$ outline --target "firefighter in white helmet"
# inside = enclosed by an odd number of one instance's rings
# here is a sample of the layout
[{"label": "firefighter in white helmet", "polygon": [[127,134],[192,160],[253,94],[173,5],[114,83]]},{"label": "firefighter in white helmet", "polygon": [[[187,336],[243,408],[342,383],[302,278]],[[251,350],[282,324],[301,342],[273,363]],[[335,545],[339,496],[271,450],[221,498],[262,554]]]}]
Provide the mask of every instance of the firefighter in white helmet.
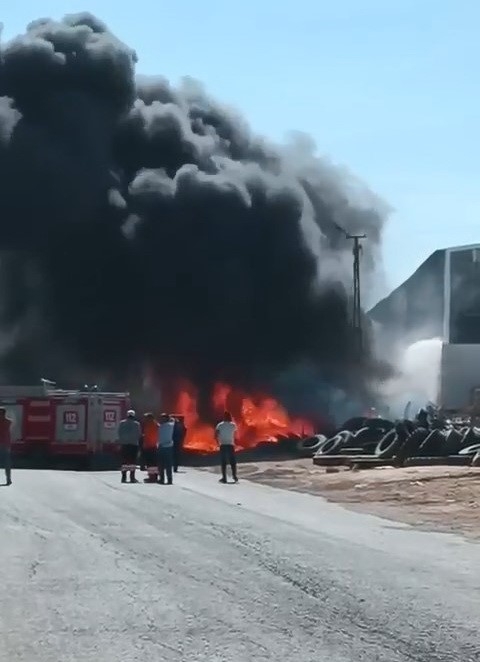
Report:
[{"label": "firefighter in white helmet", "polygon": [[121,483],[127,483],[127,471],[130,471],[130,482],[137,482],[135,476],[135,472],[140,441],[142,433],[140,424],[136,419],[136,415],[134,410],[127,411],[127,417],[120,422],[118,433],[118,440],[121,447],[122,469],[122,476]]}]

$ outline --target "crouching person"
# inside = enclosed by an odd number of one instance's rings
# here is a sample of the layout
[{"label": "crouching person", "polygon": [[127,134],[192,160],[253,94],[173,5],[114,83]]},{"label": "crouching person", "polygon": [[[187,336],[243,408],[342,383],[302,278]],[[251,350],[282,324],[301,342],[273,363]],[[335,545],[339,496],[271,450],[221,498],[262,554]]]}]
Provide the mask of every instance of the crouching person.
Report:
[{"label": "crouching person", "polygon": [[158,432],[158,459],[160,484],[165,484],[165,477],[167,480],[167,484],[171,485],[173,481],[173,465],[174,427],[175,421],[167,414],[161,414]]},{"label": "crouching person", "polygon": [[137,482],[135,475],[140,440],[142,432],[140,424],[136,419],[135,411],[130,409],[127,413],[127,418],[121,421],[119,425],[118,437],[121,448],[122,470],[122,474],[121,483],[127,483],[127,472],[130,472],[130,482],[134,483]]}]

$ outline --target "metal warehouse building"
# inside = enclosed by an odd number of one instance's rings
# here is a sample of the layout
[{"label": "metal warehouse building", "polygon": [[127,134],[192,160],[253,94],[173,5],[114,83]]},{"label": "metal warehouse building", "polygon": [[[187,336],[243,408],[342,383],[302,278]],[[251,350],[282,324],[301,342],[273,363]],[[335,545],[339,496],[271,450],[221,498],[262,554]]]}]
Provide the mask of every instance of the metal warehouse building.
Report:
[{"label": "metal warehouse building", "polygon": [[382,336],[393,343],[401,341],[405,344],[439,336],[443,341],[439,390],[439,401],[447,408],[456,409],[472,403],[480,393],[480,244],[443,249],[435,251],[405,282],[379,303],[370,311],[369,316],[380,329]]}]

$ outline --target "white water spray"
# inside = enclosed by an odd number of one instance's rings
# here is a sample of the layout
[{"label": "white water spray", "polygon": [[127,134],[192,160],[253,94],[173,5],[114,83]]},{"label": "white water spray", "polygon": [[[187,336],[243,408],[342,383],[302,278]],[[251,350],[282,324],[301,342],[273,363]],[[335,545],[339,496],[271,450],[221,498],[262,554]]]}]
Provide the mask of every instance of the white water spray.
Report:
[{"label": "white water spray", "polygon": [[400,374],[385,385],[384,396],[389,407],[391,416],[398,417],[403,417],[405,408],[410,401],[411,403],[410,415],[428,402],[437,403],[439,392],[441,363],[442,341],[439,337],[415,342],[400,351],[399,359],[395,365]]}]

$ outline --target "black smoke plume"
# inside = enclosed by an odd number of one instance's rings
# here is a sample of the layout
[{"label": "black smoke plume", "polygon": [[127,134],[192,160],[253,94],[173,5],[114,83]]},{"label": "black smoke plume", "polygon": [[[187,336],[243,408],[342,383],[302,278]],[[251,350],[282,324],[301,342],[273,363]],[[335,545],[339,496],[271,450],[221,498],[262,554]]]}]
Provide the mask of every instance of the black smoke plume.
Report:
[{"label": "black smoke plume", "polygon": [[63,380],[101,378],[119,386],[146,369],[161,379],[188,378],[205,391],[218,378],[246,387],[275,385],[291,369],[306,365],[325,381],[346,388],[361,390],[375,371],[368,347],[361,359],[356,354],[349,317],[352,247],[336,226],[368,234],[364,257],[365,275],[372,274],[384,216],[373,196],[359,192],[350,179],[314,156],[314,150],[305,137],[282,149],[254,135],[238,114],[211,99],[199,84],[187,79],[176,89],[163,79],[135,79],[136,55],[91,14],[67,16],[60,22],[44,19],[31,23],[23,35],[2,46],[0,67],[0,283],[3,380],[37,383],[41,375]]}]

